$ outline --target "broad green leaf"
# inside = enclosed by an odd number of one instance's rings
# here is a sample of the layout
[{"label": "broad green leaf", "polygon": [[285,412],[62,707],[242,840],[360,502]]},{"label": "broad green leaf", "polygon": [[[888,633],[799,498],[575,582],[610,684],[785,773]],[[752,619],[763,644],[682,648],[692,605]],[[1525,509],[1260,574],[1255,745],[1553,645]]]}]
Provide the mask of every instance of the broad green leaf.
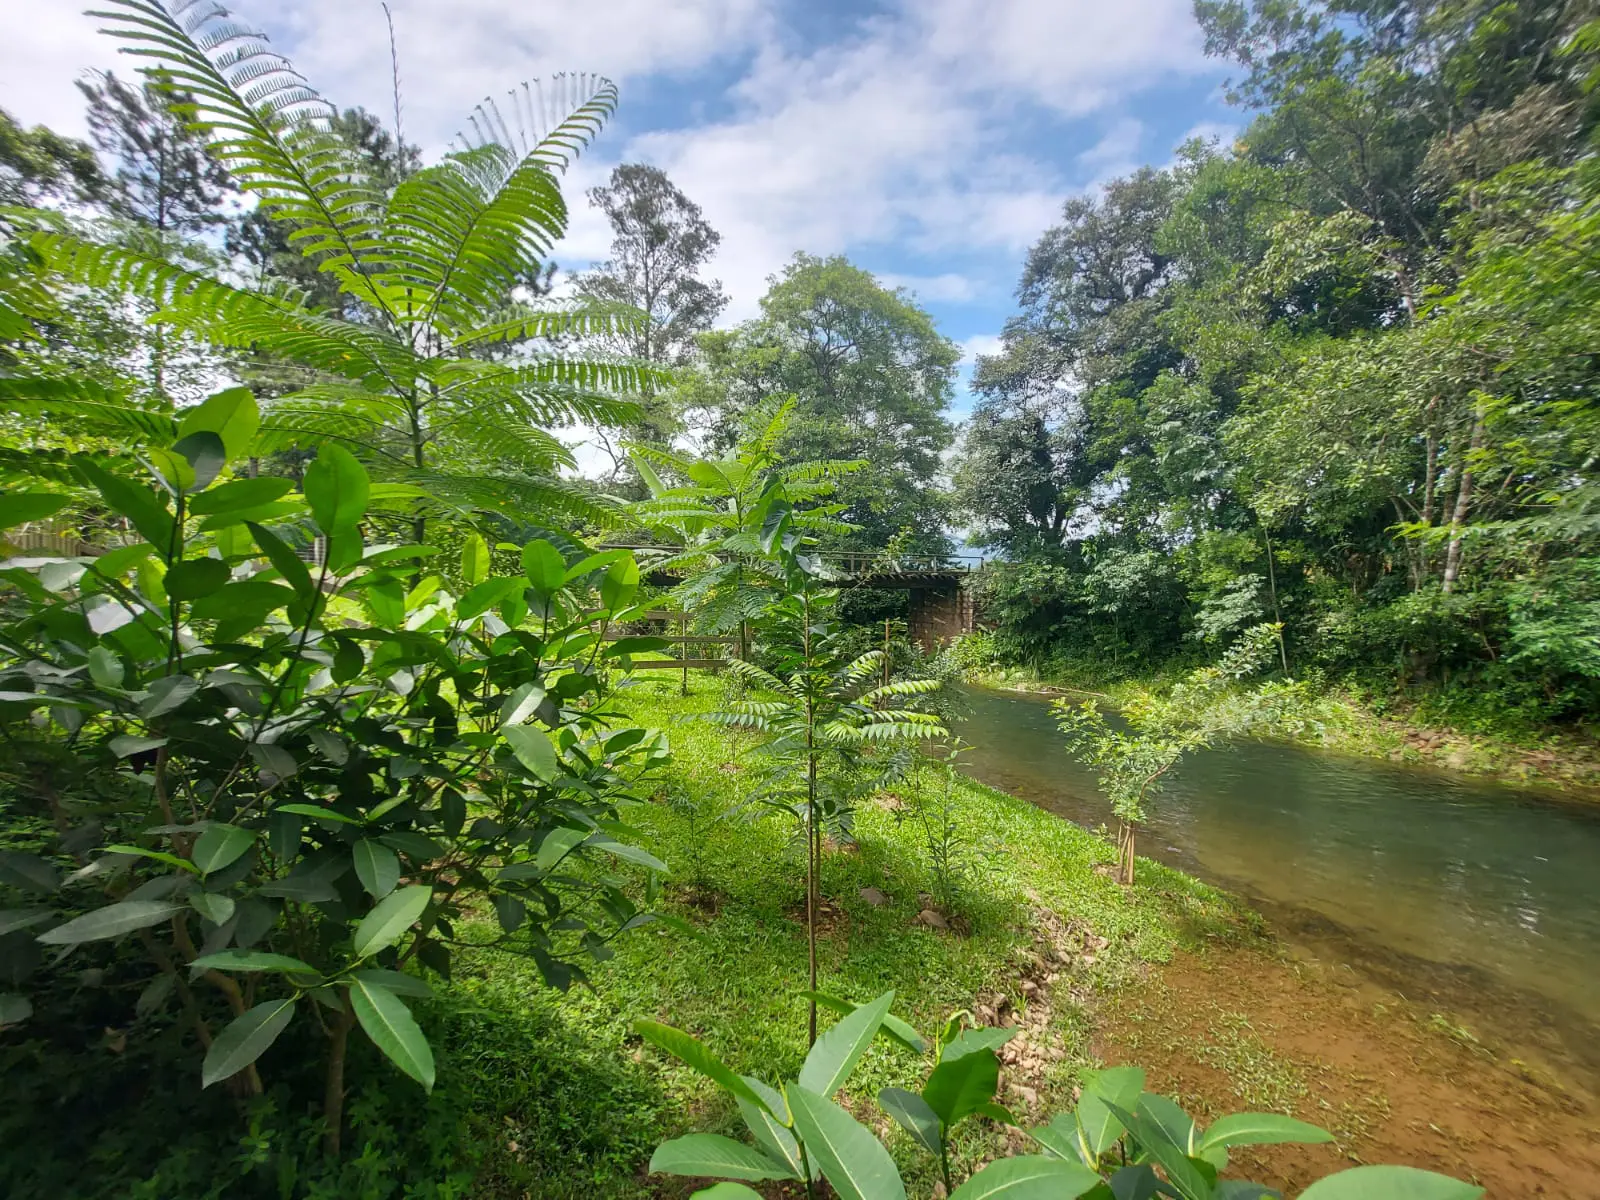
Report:
[{"label": "broad green leaf", "polygon": [[628,549],[617,548],[588,555],[567,568],[564,583],[569,585],[631,554]]},{"label": "broad green leaf", "polygon": [[109,854],[120,854],[141,857],[160,862],[192,874],[196,873],[196,869],[192,863],[168,852],[153,850],[129,844],[118,844],[114,843],[99,847],[103,852]]},{"label": "broad green leaf", "polygon": [[671,1054],[737,1097],[742,1097],[759,1107],[766,1108],[768,1103],[746,1082],[723,1063],[695,1038],[675,1028],[646,1020],[635,1020],[633,1028],[644,1040]]},{"label": "broad green leaf", "polygon": [[1016,1036],[1017,1030],[997,1027],[980,1027],[962,1030],[941,1049],[940,1062],[950,1062],[963,1056],[987,1049],[996,1051]]},{"label": "broad green leaf", "polygon": [[273,611],[285,608],[296,600],[296,594],[289,586],[259,578],[227,581],[217,590],[195,600],[189,614],[197,620],[212,620],[228,624],[240,620],[249,622],[252,627],[261,623]]},{"label": "broad green leaf", "polygon": [[360,825],[360,821],[352,817],[325,806],[301,803],[276,805],[275,812],[289,813],[318,820],[347,825]]},{"label": "broad green leaf", "polygon": [[541,539],[528,542],[523,548],[521,559],[524,573],[533,588],[546,595],[553,594],[563,586],[566,576],[566,562],[558,549],[547,541]]},{"label": "broad green leaf", "polygon": [[215,433],[201,430],[182,437],[171,447],[172,452],[182,457],[188,464],[190,470],[184,491],[201,492],[213,482],[226,463],[227,455],[221,438]]},{"label": "broad green leaf", "polygon": [[306,499],[319,530],[330,535],[355,531],[366,511],[370,492],[370,484],[366,471],[350,452],[334,443],[325,442],[319,448],[317,458],[306,468],[303,484]]},{"label": "broad green leaf", "polygon": [[247,522],[246,527],[254,540],[283,579],[302,597],[310,596],[316,589],[307,566],[282,539],[264,527],[254,522]]},{"label": "broad green leaf", "polygon": [[463,578],[469,587],[483,583],[487,579],[490,566],[490,551],[484,538],[480,534],[470,533],[463,542],[461,569]]},{"label": "broad green leaf", "polygon": [[431,1091],[435,1077],[435,1067],[431,1049],[408,1008],[394,993],[366,978],[356,976],[350,986],[351,1006],[360,1025],[380,1051],[405,1073],[422,1084],[425,1090]]},{"label": "broad green leaf", "polygon": [[160,737],[142,737],[131,735],[120,735],[109,740],[108,747],[117,758],[126,758],[142,752],[159,748],[166,745],[168,739]]},{"label": "broad green leaf", "polygon": [[[795,1178],[802,1178],[804,1171],[798,1144],[792,1133],[784,1124],[787,1119],[786,1103],[780,1093],[753,1076],[740,1076],[761,1099],[763,1103],[758,1105],[741,1096],[735,1096],[736,1103],[747,1127],[759,1145],[770,1157],[787,1165]],[[783,1114],[782,1120],[775,1114]]]},{"label": "broad green leaf", "polygon": [[228,460],[235,460],[247,454],[258,430],[260,417],[257,402],[247,387],[236,387],[210,396],[200,404],[182,413],[179,418],[178,431],[180,439],[204,431],[218,436]]},{"label": "broad green leaf", "polygon": [[234,825],[213,823],[196,839],[192,854],[194,865],[204,874],[209,874],[233,863],[250,849],[256,838],[255,832]]},{"label": "broad green leaf", "polygon": [[649,1172],[694,1177],[721,1177],[754,1181],[795,1179],[794,1173],[762,1152],[726,1137],[707,1133],[696,1133],[670,1140],[657,1147],[649,1162]]},{"label": "broad green leaf", "polygon": [[73,458],[74,465],[100,493],[112,509],[132,522],[136,530],[162,554],[166,554],[171,546],[175,525],[174,517],[164,501],[149,489],[113,475],[83,454]]},{"label": "broad green leaf", "polygon": [[266,476],[233,480],[195,496],[189,503],[189,511],[196,516],[226,513],[235,513],[268,505],[282,498],[292,490],[292,481],[283,477]]},{"label": "broad green leaf", "polygon": [[232,897],[218,893],[202,891],[195,891],[189,897],[190,906],[205,919],[219,926],[230,920],[235,911],[236,903]]},{"label": "broad green leaf", "polygon": [[[920,1055],[928,1050],[928,1043],[909,1023],[891,1012],[885,1014],[880,1034]],[[815,1000],[818,1005],[845,1016],[859,1007],[846,1000],[826,993],[803,991],[798,994],[801,999]]]},{"label": "broad green leaf", "polygon": [[608,611],[615,612],[625,606],[637,591],[640,578],[638,565],[631,557],[612,564],[602,577],[600,587],[602,604]]},{"label": "broad green leaf", "polygon": [[356,874],[365,890],[375,898],[380,899],[394,890],[400,876],[400,864],[393,850],[373,839],[362,839],[355,844],[352,853]]},{"label": "broad green leaf", "polygon": [[993,1099],[999,1076],[999,1061],[993,1050],[982,1049],[953,1059],[943,1061],[931,1072],[921,1095],[949,1129]]},{"label": "broad green leaf", "polygon": [[421,998],[432,998],[435,994],[425,981],[415,976],[398,971],[376,968],[365,968],[353,973],[352,979],[363,981],[373,986],[384,988],[397,995]]},{"label": "broad green leaf", "polygon": [[18,994],[0,994],[0,1027],[17,1025],[29,1019],[33,1012],[32,1002],[26,997]]},{"label": "broad green leaf", "polygon": [[721,1181],[708,1188],[698,1190],[692,1194],[690,1200],[765,1200],[760,1194],[742,1183],[727,1181]]},{"label": "broad green leaf", "polygon": [[421,917],[431,898],[431,888],[424,885],[415,885],[393,892],[377,903],[358,925],[354,935],[354,949],[358,958],[366,958],[397,941]]},{"label": "broad green leaf", "polygon": [[951,1194],[950,1200],[1072,1200],[1101,1183],[1099,1175],[1085,1166],[1046,1156],[1023,1155],[996,1160],[973,1174]]},{"label": "broad green leaf", "polygon": [[549,782],[558,777],[561,771],[555,747],[549,736],[540,728],[524,725],[515,725],[502,730],[502,735],[521,764],[542,781]]},{"label": "broad green leaf", "polygon": [[1290,1143],[1329,1143],[1334,1140],[1329,1132],[1313,1125],[1285,1116],[1269,1113],[1239,1113],[1223,1117],[1205,1129],[1197,1144],[1197,1152],[1220,1146]]},{"label": "broad green leaf", "polygon": [[[1151,1159],[1162,1168],[1170,1185],[1185,1200],[1210,1200],[1211,1185],[1200,1165],[1191,1158],[1187,1150],[1193,1127],[1190,1120],[1187,1132],[1177,1117],[1188,1118],[1176,1104],[1165,1098],[1146,1093],[1141,1099],[1139,1111],[1133,1113],[1108,1100],[1104,1102],[1112,1114],[1137,1140]],[[1154,1106],[1161,1119],[1151,1117],[1149,1104],[1152,1100],[1165,1102]]]},{"label": "broad green leaf", "polygon": [[620,638],[606,645],[604,651],[607,657],[619,657],[665,650],[671,644],[665,638],[656,636],[636,636]]},{"label": "broad green leaf", "polygon": [[38,935],[39,942],[55,945],[74,945],[91,941],[112,939],[133,931],[158,924],[185,910],[184,905],[153,901],[127,900],[97,909]]},{"label": "broad green leaf", "polygon": [[456,603],[456,618],[460,621],[470,620],[497,606],[508,596],[524,588],[524,581],[515,577],[488,579],[470,588]]},{"label": "broad green leaf", "polygon": [[892,1158],[877,1137],[831,1100],[801,1085],[791,1084],[785,1090],[795,1127],[809,1155],[820,1167],[823,1174],[842,1200],[905,1200],[905,1191]]},{"label": "broad green leaf", "polygon": [[1048,1125],[1028,1130],[1029,1136],[1047,1150],[1069,1162],[1085,1162],[1085,1149],[1082,1129],[1073,1113],[1058,1113]]},{"label": "broad green leaf", "polygon": [[[1146,1162],[1121,1167],[1113,1173],[1107,1182],[1114,1200],[1156,1200],[1161,1194],[1161,1183],[1152,1166]],[[1261,1194],[1250,1195],[1247,1200],[1262,1200],[1263,1195],[1276,1196],[1269,1189],[1257,1189]],[[1224,1200],[1220,1188],[1215,1200]]]},{"label": "broad green leaf", "polygon": [[55,916],[51,911],[40,909],[14,909],[0,911],[0,936],[48,922]]},{"label": "broad green leaf", "polygon": [[534,683],[525,683],[516,688],[507,698],[500,709],[499,723],[502,728],[526,722],[544,701],[547,693],[544,687]]},{"label": "broad green leaf", "polygon": [[1300,1200],[1473,1200],[1484,1195],[1484,1188],[1429,1171],[1405,1166],[1369,1165],[1343,1171],[1316,1182],[1300,1194]]},{"label": "broad green leaf", "polygon": [[0,529],[7,529],[47,517],[69,504],[70,497],[54,493],[42,492],[8,492],[0,495]]},{"label": "broad green leaf", "polygon": [[[1196,1126],[1191,1117],[1174,1101],[1163,1095],[1145,1092],[1140,1095],[1135,1111],[1154,1123],[1173,1144],[1188,1154],[1196,1149]],[[1102,1099],[1112,1099],[1103,1095]],[[1117,1104],[1113,1098],[1110,1103]]]},{"label": "broad green leaf", "polygon": [[[1240,1180],[1218,1180],[1210,1200],[1283,1200],[1282,1193],[1267,1186]],[[1159,1194],[1152,1173],[1149,1177],[1151,1182],[1147,1190],[1136,1190],[1135,1186],[1129,1186],[1119,1193],[1113,1185],[1114,1200],[1154,1200]],[[1137,1186],[1144,1189],[1145,1181],[1140,1178]],[[1117,1176],[1113,1176],[1112,1182],[1115,1186]]]},{"label": "broad green leaf", "polygon": [[20,851],[0,851],[0,881],[23,890],[47,893],[55,892],[60,886],[60,876],[55,866],[36,854]]},{"label": "broad green leaf", "polygon": [[941,1136],[941,1124],[939,1116],[920,1095],[899,1088],[885,1088],[878,1094],[878,1103],[918,1144],[931,1153],[940,1154]]},{"label": "broad green leaf", "polygon": [[592,848],[606,853],[625,861],[631,862],[662,874],[671,874],[668,865],[657,857],[638,847],[614,841],[608,838],[591,838],[585,843],[586,847]]},{"label": "broad green leaf", "polygon": [[819,1037],[809,1052],[798,1077],[800,1086],[820,1096],[830,1097],[842,1086],[876,1034],[893,1001],[895,993],[891,989],[842,1018]]},{"label": "broad green leaf", "polygon": [[218,1034],[205,1056],[202,1066],[202,1087],[208,1087],[221,1080],[229,1078],[254,1062],[269,1048],[292,1018],[295,997],[264,1002],[238,1017]]},{"label": "broad green leaf", "polygon": [[190,601],[214,593],[228,583],[231,575],[230,567],[220,559],[206,557],[185,560],[171,564],[164,581],[168,597],[175,601]]},{"label": "broad green leaf", "polygon": [[1106,1102],[1128,1110],[1135,1109],[1144,1090],[1145,1074],[1141,1068],[1124,1066],[1105,1069],[1090,1073],[1085,1081],[1076,1112],[1083,1148],[1091,1161],[1106,1153],[1124,1133],[1123,1127]]},{"label": "broad green leaf", "polygon": [[320,972],[300,959],[281,954],[238,949],[229,949],[195,959],[190,965],[190,970],[196,973],[211,970],[242,972],[280,972],[302,975],[319,976]]},{"label": "broad green leaf", "polygon": [[125,669],[122,661],[114,652],[103,646],[95,646],[87,654],[87,663],[91,677],[98,686],[105,688],[121,688],[125,678]]}]

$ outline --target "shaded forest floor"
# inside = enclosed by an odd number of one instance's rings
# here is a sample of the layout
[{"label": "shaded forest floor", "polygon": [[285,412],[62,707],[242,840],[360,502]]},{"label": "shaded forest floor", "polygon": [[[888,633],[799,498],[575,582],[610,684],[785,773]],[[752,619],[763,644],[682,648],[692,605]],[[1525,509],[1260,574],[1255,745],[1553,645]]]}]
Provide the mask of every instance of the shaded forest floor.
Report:
[{"label": "shaded forest floor", "polygon": [[[1578,728],[1525,729],[1517,732],[1472,730],[1425,720],[1422,711],[1391,702],[1383,713],[1350,691],[1334,687],[1320,696],[1308,716],[1311,724],[1297,742],[1331,752],[1357,755],[1492,779],[1510,784],[1555,788],[1577,799],[1600,802],[1600,735]],[[1115,705],[1136,690],[1171,682],[1161,675],[1113,683],[1063,676],[1042,677],[1025,668],[995,669],[971,672],[971,681],[986,687],[1075,696],[1100,696]]]}]

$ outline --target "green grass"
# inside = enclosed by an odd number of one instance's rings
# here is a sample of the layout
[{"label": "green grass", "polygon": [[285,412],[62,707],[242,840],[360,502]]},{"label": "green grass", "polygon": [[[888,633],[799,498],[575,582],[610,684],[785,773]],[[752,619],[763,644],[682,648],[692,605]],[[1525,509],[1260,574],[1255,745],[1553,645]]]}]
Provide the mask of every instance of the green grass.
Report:
[{"label": "green grass", "polygon": [[[805,951],[802,858],[786,819],[741,808],[753,786],[755,735],[733,734],[698,719],[720,696],[720,681],[695,676],[690,697],[678,697],[676,683],[642,682],[627,695],[634,719],[669,730],[675,756],[659,794],[676,794],[679,804],[651,803],[625,815],[675,873],[658,907],[695,924],[697,937],[655,926],[619,939],[614,959],[592,968],[590,984],[562,996],[543,987],[530,962],[482,955],[462,964],[449,994],[457,1007],[443,1018],[442,1085],[463,1096],[486,1166],[478,1194],[590,1198],[674,1194],[675,1184],[643,1174],[650,1150],[661,1139],[689,1129],[736,1131],[734,1106],[700,1078],[640,1042],[630,1031],[637,1018],[660,1020],[698,1035],[735,1070],[774,1080],[796,1073],[805,1051]],[[1140,863],[1141,885],[1127,893],[1094,869],[1113,857],[1106,842],[1008,795],[962,780],[953,799],[964,837],[988,849],[962,883],[957,907],[971,935],[935,931],[917,923],[920,893],[934,892],[926,852],[913,827],[882,806],[866,805],[858,815],[855,847],[832,850],[823,867],[823,891],[835,914],[819,951],[823,989],[859,1001],[893,987],[897,1011],[926,1032],[953,1012],[1004,996],[1013,1013],[1027,1006],[1021,983],[1049,929],[1107,940],[1059,972],[1037,1040],[1062,1053],[1027,1082],[1039,1093],[1038,1119],[1069,1101],[1073,1072],[1089,1058],[1081,1002],[1146,961],[1164,960],[1176,944],[1237,930],[1237,909],[1216,891],[1159,865]],[[928,1065],[881,1041],[851,1080],[850,1099],[858,1115],[891,1133],[870,1099],[884,1085],[914,1086]],[[903,1138],[888,1137],[912,1180],[927,1169]],[[989,1133],[971,1132],[961,1150],[965,1158],[982,1151]],[[939,777],[929,770],[897,789],[932,785]],[[859,895],[868,886],[889,899],[877,908]]]}]

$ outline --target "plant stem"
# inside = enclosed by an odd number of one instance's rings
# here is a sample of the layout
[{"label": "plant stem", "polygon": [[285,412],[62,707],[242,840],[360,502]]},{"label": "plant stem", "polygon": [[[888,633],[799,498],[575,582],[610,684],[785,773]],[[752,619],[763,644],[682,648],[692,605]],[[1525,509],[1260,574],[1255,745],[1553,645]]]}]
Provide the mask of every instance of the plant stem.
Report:
[{"label": "plant stem", "polygon": [[340,988],[341,1010],[330,1031],[331,1045],[326,1068],[324,1102],[324,1117],[326,1124],[324,1147],[327,1156],[335,1160],[340,1156],[342,1137],[342,1113],[344,1101],[344,1073],[349,1032],[354,1020],[353,1013],[350,1007],[347,988]]}]

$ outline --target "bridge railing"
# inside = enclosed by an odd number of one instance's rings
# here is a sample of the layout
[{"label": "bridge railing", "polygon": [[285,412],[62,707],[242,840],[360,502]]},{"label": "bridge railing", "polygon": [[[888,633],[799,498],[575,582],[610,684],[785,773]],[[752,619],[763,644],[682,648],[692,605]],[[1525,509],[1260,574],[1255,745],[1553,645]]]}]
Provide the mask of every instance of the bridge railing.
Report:
[{"label": "bridge railing", "polygon": [[978,570],[988,558],[980,554],[927,555],[910,554],[889,555],[882,552],[863,551],[859,552],[824,552],[815,556],[840,575],[880,575],[967,572]]}]

